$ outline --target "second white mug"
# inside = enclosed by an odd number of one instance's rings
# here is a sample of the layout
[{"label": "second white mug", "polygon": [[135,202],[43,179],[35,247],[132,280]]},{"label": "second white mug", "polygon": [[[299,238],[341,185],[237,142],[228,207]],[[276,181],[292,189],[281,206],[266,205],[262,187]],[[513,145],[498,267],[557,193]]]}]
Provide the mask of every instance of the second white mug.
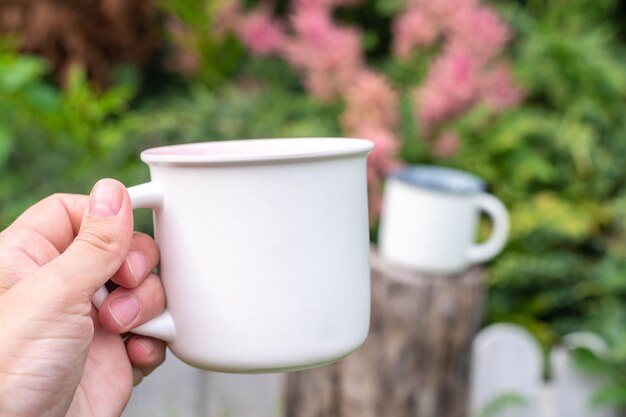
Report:
[{"label": "second white mug", "polygon": [[[388,178],[384,193],[379,235],[379,249],[382,257],[397,264],[427,272],[446,274],[459,272],[471,265],[489,260],[500,253],[507,241],[509,226],[507,209],[497,198],[484,192],[485,184],[479,177],[466,172],[447,168],[431,166],[410,166],[399,171]],[[493,230],[491,236],[483,243],[474,243],[480,212],[486,213],[493,221]]]}]

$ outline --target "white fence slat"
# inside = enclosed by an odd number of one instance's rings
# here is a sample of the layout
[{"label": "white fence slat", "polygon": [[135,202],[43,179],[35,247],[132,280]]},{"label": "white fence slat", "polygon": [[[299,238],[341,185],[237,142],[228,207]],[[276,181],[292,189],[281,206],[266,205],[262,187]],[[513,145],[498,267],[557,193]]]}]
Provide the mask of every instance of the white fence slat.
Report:
[{"label": "white fence slat", "polygon": [[122,417],[282,417],[284,413],[283,395],[285,378],[283,374],[241,375],[213,373],[195,369],[185,364],[169,353],[165,363],[144,380],[134,391]]},{"label": "white fence slat", "polygon": [[582,331],[570,333],[562,337],[561,341],[563,345],[569,349],[586,348],[598,355],[602,356],[608,354],[608,347],[605,341],[598,335],[591,332]]},{"label": "white fence slat", "polygon": [[237,375],[233,374],[210,373],[206,390],[207,417],[281,417],[284,413],[283,395],[284,389],[284,374]]},{"label": "white fence slat", "polygon": [[601,377],[582,373],[575,365],[568,349],[584,347],[599,355],[605,354],[608,349],[604,341],[598,336],[592,333],[582,332],[577,332],[564,337],[563,341],[565,346],[556,347],[551,353],[550,357],[553,375],[553,384],[555,391],[556,412],[557,417],[617,417],[617,411],[609,408],[593,408],[589,406],[589,399],[607,380]]},{"label": "white fence slat", "polygon": [[121,417],[204,417],[206,413],[205,396],[207,381],[207,373],[188,366],[168,352],[166,361],[141,383],[133,391],[130,401]]},{"label": "white fence slat", "polygon": [[506,407],[497,417],[537,417],[539,413],[539,399],[542,386],[542,356],[540,347],[534,337],[526,330],[520,326],[509,324],[496,324],[487,327],[479,332],[474,341],[472,355],[470,387],[470,409],[471,415],[476,415],[495,400],[504,394],[514,394],[521,397],[526,401],[526,405]]}]

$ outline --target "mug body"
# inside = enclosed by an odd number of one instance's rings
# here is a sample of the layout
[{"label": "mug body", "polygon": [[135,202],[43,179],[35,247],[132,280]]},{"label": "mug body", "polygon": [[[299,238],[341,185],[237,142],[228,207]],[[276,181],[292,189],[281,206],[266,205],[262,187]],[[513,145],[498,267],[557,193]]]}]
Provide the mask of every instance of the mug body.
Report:
[{"label": "mug body", "polygon": [[468,266],[468,249],[474,242],[480,212],[475,202],[475,196],[482,193],[483,183],[476,176],[450,169],[424,166],[408,167],[389,177],[385,186],[379,234],[379,248],[382,257],[394,263],[425,272],[445,274],[459,272]]},{"label": "mug body", "polygon": [[262,372],[291,370],[332,362],[355,350],[364,340],[368,332],[370,304],[369,238],[366,179],[366,158],[371,146],[363,141],[345,152],[343,139],[292,139],[224,142],[180,146],[159,152],[190,154],[179,160],[143,153],[141,158],[149,164],[152,180],[160,184],[163,196],[163,206],[155,211],[155,238],[161,252],[160,272],[167,298],[167,307],[175,324],[175,335],[169,347],[176,356],[195,367],[228,372]]}]

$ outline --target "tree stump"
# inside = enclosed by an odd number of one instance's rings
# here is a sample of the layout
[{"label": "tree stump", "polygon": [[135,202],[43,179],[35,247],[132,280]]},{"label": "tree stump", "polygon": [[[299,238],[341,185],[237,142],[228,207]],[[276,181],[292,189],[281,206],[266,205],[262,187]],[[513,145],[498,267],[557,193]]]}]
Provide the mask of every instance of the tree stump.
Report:
[{"label": "tree stump", "polygon": [[455,276],[429,275],[392,265],[381,259],[374,248],[371,253],[372,287],[372,316],[369,336],[363,346],[343,360],[333,365],[289,374],[287,380],[287,417],[467,417],[467,401],[471,342],[481,322],[484,293],[481,281],[483,269],[476,267]]}]

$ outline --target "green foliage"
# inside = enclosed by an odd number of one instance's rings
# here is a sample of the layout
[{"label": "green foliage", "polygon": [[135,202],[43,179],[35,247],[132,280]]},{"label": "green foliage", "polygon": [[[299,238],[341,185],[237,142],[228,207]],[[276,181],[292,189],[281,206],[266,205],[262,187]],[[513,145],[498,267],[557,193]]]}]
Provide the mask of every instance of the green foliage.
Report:
[{"label": "green foliage", "polygon": [[496,417],[502,415],[503,412],[512,408],[526,407],[528,404],[528,400],[516,393],[512,392],[506,392],[499,395],[482,408],[475,417]]},{"label": "green foliage", "polygon": [[580,371],[593,377],[605,379],[608,383],[600,389],[590,398],[589,403],[590,407],[603,407],[607,406],[623,408],[626,407],[626,367],[623,361],[614,352],[608,356],[598,356],[588,349],[582,348],[578,348],[570,351],[575,364]]},{"label": "green foliage", "polygon": [[62,91],[47,81],[48,69],[44,61],[37,57],[20,55],[14,52],[9,41],[5,41],[0,50],[0,174],[4,178],[0,185],[0,224],[6,224],[18,214],[25,206],[42,197],[44,192],[52,188],[58,191],[72,189],[84,191],[85,180],[90,181],[93,177],[93,170],[103,158],[110,155],[122,146],[122,120],[117,118],[125,109],[135,90],[134,85],[121,84],[103,92],[96,92],[88,85],[83,71],[78,66],[71,72],[66,89]]},{"label": "green foliage", "polygon": [[172,97],[137,110],[135,126],[131,134],[139,138],[144,147],[167,143],[271,137],[326,136],[335,136],[340,133],[332,112],[303,95],[294,95],[279,87],[265,88],[244,88],[240,86],[234,86],[220,90],[219,95],[206,88],[197,88],[188,97]]},{"label": "green foliage", "polygon": [[215,88],[228,82],[240,65],[243,57],[243,49],[230,34],[216,34],[213,28],[219,24],[216,17],[218,9],[226,0],[221,1],[209,0],[182,0],[176,1],[158,0],[159,7],[170,17],[175,19],[185,27],[178,28],[178,32],[184,31],[187,33],[168,33],[173,44],[198,61],[198,68],[193,73],[192,80]]}]

